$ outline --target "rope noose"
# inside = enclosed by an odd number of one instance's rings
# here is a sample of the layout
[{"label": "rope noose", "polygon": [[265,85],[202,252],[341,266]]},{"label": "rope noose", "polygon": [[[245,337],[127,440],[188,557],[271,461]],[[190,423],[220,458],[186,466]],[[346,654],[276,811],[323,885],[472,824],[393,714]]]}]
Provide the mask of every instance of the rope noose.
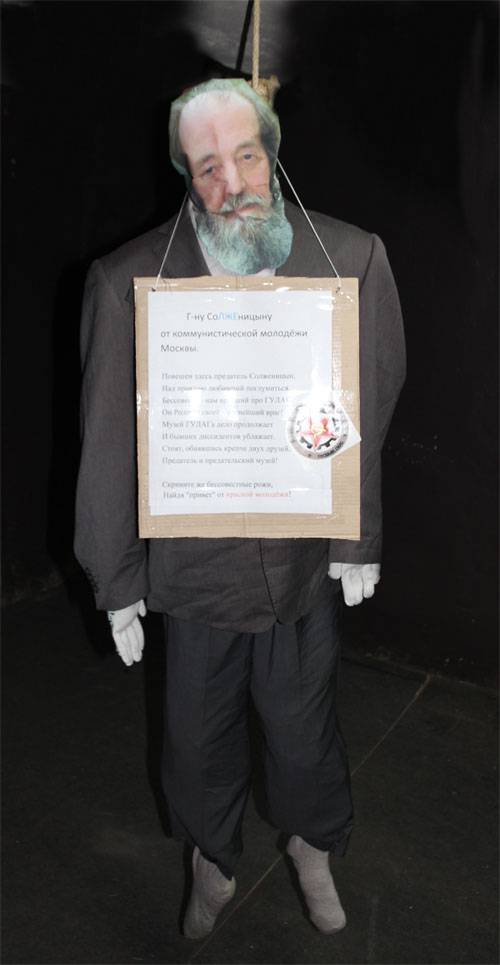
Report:
[{"label": "rope noose", "polygon": [[[260,54],[260,0],[253,0],[252,7],[253,26],[252,41],[252,80],[247,82],[251,84],[254,91],[266,100],[272,107],[275,95],[280,86],[277,76],[273,74],[268,78],[259,78]],[[245,34],[248,27],[246,23],[244,28]]]}]

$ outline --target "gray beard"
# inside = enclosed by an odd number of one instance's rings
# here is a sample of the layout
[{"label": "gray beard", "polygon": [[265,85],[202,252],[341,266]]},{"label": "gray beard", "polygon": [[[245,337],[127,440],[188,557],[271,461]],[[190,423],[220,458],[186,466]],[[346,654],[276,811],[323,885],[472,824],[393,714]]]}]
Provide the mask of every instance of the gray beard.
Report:
[{"label": "gray beard", "polygon": [[254,274],[265,268],[274,269],[284,264],[290,254],[293,237],[293,230],[285,215],[284,202],[281,194],[269,204],[258,196],[246,194],[232,199],[224,205],[221,211],[230,211],[245,203],[257,203],[261,205],[263,216],[227,219],[220,213],[215,214],[196,207],[193,208],[196,231],[201,242],[211,256],[229,271],[242,275]]}]

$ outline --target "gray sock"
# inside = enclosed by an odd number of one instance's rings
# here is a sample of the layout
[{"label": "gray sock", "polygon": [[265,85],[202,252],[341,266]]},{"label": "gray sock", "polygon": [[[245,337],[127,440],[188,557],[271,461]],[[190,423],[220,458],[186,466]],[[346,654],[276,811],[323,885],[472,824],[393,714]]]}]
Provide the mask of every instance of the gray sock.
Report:
[{"label": "gray sock", "polygon": [[185,937],[192,939],[200,939],[208,936],[211,932],[218,916],[224,907],[234,895],[236,884],[234,876],[230,881],[224,876],[215,863],[209,861],[202,856],[198,847],[195,847],[192,860],[193,876],[193,886],[183,924],[183,933]]},{"label": "gray sock", "polygon": [[301,837],[295,835],[290,838],[286,849],[293,861],[297,871],[301,888],[307,905],[312,923],[322,932],[328,935],[340,930],[346,925],[346,917],[334,884],[329,865],[329,853],[315,848],[305,842]]}]

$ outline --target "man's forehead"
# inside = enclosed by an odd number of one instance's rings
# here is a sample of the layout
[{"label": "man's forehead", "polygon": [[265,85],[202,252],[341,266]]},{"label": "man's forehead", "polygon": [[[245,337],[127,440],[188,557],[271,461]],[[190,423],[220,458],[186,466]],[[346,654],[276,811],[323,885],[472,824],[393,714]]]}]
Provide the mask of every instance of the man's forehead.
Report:
[{"label": "man's forehead", "polygon": [[199,94],[185,105],[180,115],[179,128],[179,136],[184,148],[188,146],[187,142],[199,142],[205,137],[220,131],[224,132],[229,134],[235,119],[244,124],[248,124],[248,130],[257,134],[259,129],[257,114],[252,104],[244,98],[235,93],[208,92]]}]

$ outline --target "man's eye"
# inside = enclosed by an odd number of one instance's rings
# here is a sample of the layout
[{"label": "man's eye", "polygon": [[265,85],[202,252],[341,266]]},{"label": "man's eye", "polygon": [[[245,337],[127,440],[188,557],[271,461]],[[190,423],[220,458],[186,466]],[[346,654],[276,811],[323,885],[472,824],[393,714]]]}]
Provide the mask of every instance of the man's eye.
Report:
[{"label": "man's eye", "polygon": [[213,166],[209,166],[202,172],[201,177],[205,178],[209,178],[213,175],[215,171],[215,167]]}]

